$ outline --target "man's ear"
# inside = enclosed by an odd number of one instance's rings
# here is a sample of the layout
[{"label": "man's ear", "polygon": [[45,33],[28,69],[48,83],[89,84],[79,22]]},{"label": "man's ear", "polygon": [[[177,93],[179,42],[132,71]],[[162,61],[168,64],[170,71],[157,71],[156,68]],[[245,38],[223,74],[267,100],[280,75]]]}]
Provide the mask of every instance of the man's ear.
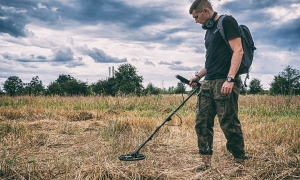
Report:
[{"label": "man's ear", "polygon": [[209,13],[209,12],[208,8],[203,8],[203,12],[208,13]]}]

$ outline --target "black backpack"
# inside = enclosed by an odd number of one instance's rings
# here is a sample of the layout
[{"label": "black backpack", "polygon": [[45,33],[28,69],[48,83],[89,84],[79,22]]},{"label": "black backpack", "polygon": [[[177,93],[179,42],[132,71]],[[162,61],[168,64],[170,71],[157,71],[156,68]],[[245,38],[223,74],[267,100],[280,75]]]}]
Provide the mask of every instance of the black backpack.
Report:
[{"label": "black backpack", "polygon": [[[254,50],[256,50],[256,47],[254,46],[254,42],[250,31],[246,25],[239,25],[241,34],[242,44],[244,53],[243,56],[241,63],[241,64],[237,73],[238,75],[243,74],[247,74],[244,83],[245,87],[247,87],[246,83],[246,79],[249,79],[249,73],[252,63],[254,55]],[[227,39],[225,36],[224,31],[222,24],[223,18],[229,15],[222,15],[219,19],[217,26],[218,29],[221,35],[225,41],[231,51],[232,51]]]}]

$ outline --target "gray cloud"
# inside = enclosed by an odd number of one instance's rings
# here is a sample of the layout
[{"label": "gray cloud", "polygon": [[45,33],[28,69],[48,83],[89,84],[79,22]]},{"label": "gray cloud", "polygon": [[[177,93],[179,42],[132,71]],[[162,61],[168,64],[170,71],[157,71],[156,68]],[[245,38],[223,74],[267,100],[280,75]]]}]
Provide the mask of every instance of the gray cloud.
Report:
[{"label": "gray cloud", "polygon": [[[193,53],[205,54],[204,39],[205,31],[190,18],[187,10],[181,13],[182,8],[177,6],[190,6],[184,1],[180,3],[170,3],[166,1],[144,2],[134,3],[127,0],[94,0],[90,1],[72,0],[63,1],[57,0],[48,1],[44,0],[1,0],[0,5],[0,35],[1,45],[0,60],[3,66],[10,67],[11,61],[17,61],[23,66],[36,72],[34,62],[42,62],[50,66],[49,72],[53,73],[51,66],[64,66],[62,71],[66,71],[65,67],[72,68],[85,65],[82,57],[90,56],[96,63],[119,63],[127,62],[127,58],[114,57],[103,51],[103,47],[94,45],[90,48],[82,45],[91,40],[96,43],[102,39],[110,40],[114,43],[127,44],[122,48],[129,48],[121,52],[116,52],[122,57],[130,56],[133,62],[142,63],[140,72],[149,70],[149,66],[164,65],[173,71],[199,71],[202,67],[185,67],[181,61],[171,61],[177,58],[167,58],[159,62],[155,61],[158,55],[157,50],[180,53],[188,52],[185,62],[189,66]],[[231,14],[241,23],[248,25],[251,31],[258,49],[255,56],[258,63],[254,63],[253,73],[273,74],[280,71],[289,63],[298,69],[300,43],[299,38],[300,22],[298,13],[293,12],[300,3],[296,0],[288,0],[284,1],[272,0],[255,1],[251,0],[222,2],[217,12]],[[278,8],[289,9],[296,19],[291,19],[287,21],[281,21],[270,14],[270,7],[274,10]],[[47,35],[59,32],[59,37],[69,40],[53,38]],[[11,69],[7,71],[0,71],[0,77],[5,73],[20,73]],[[288,61],[283,59],[291,59],[290,55],[280,56],[271,56],[285,53],[289,51],[293,59]],[[277,65],[263,69],[261,69],[271,62]],[[62,45],[66,43],[69,47]],[[133,51],[144,51],[141,53]],[[59,67],[55,67],[54,70],[59,69]],[[270,48],[274,49],[274,54]],[[52,51],[52,55],[47,54]],[[131,54],[121,54],[127,52]],[[78,45],[80,48],[75,49]]]},{"label": "gray cloud", "polygon": [[166,11],[164,7],[140,8],[134,7],[122,2],[114,0],[104,1],[77,1],[68,2],[72,4],[64,4],[63,2],[55,1],[42,1],[38,4],[36,0],[20,1],[11,0],[2,2],[2,7],[13,7],[16,9],[22,9],[25,13],[18,15],[12,12],[1,10],[0,13],[4,17],[10,17],[11,21],[1,21],[1,32],[10,32],[10,34],[16,37],[20,36],[25,36],[24,29],[25,25],[30,22],[27,20],[27,16],[34,19],[44,22],[49,26],[56,26],[56,28],[63,28],[62,23],[71,20],[83,24],[88,24],[95,25],[99,23],[117,24],[127,28],[128,29],[134,29],[142,27],[146,25],[157,24],[165,21],[165,17],[173,17],[171,11]]},{"label": "gray cloud", "polygon": [[300,40],[300,18],[292,20],[291,20],[285,23],[283,23],[278,27],[270,26],[265,30],[267,31],[262,31],[258,38],[263,38],[264,41],[270,44],[276,45],[282,47],[283,49],[287,49],[291,51],[296,51],[299,49],[300,43],[299,38]]},{"label": "gray cloud", "polygon": [[44,59],[42,60],[46,59],[46,56],[40,55],[35,58],[40,59]]},{"label": "gray cloud", "polygon": [[61,47],[52,49],[52,51],[54,55],[53,59],[52,60],[52,61],[57,62],[63,62],[72,61],[74,59],[73,56],[74,54],[70,47],[63,46]]},{"label": "gray cloud", "polygon": [[154,66],[155,68],[155,64],[151,61],[147,60],[149,59],[142,60],[144,59],[140,59],[135,58],[131,59],[132,62],[136,62],[137,63],[141,62],[145,64],[146,65]]},{"label": "gray cloud", "polygon": [[[1,2],[0,15],[0,32],[9,34],[14,37],[25,37],[27,33],[25,27],[29,22],[29,16],[32,22],[35,19],[45,23],[45,25],[58,29],[65,28],[71,24],[67,24],[70,20],[74,22],[74,25],[83,24],[96,25],[100,23],[115,25],[122,29],[126,32],[126,36],[121,38],[147,42],[163,42],[167,47],[176,46],[186,42],[186,39],[181,37],[173,37],[172,34],[178,32],[187,31],[186,27],[180,27],[172,28],[162,31],[129,31],[136,30],[154,24],[164,23],[168,19],[174,18],[176,13],[163,6],[154,6],[150,8],[144,7],[137,7],[131,6],[123,2],[115,0],[105,1],[71,1],[71,5],[58,1],[42,1],[38,2],[34,0],[21,1],[12,0]],[[269,43],[275,43],[268,40],[276,37],[275,42],[276,45],[281,45],[286,42],[286,35],[288,35],[289,41],[285,47],[289,49],[300,45],[300,43],[296,40],[299,36],[299,19],[295,19],[294,22],[288,22],[280,27],[275,27],[268,24],[273,21],[271,16],[265,12],[266,9],[282,5],[289,6],[295,4],[295,0],[290,0],[284,1],[274,0],[254,1],[247,0],[243,1],[231,1],[223,4],[219,9],[223,11],[229,12],[235,16],[239,16],[239,21],[245,24],[255,19],[261,24],[253,33],[254,38],[261,42],[265,40]],[[200,54],[204,51],[197,50]]]},{"label": "gray cloud", "polygon": [[201,66],[190,67],[184,66],[175,65],[171,65],[170,67],[169,65],[169,69],[179,71],[177,70],[182,71],[199,71],[201,68]]},{"label": "gray cloud", "polygon": [[71,68],[79,66],[83,66],[85,65],[82,61],[82,57],[78,57],[76,58],[75,59],[73,50],[69,47],[65,46],[61,46],[54,49],[52,49],[54,57],[52,59],[52,64],[56,66],[63,64],[67,67]]},{"label": "gray cloud", "polygon": [[85,65],[82,61],[82,57],[78,57],[74,59],[74,60],[67,63],[66,62],[66,67],[73,68],[79,66],[85,66]]},{"label": "gray cloud", "polygon": [[26,35],[25,25],[29,22],[25,16],[26,10],[25,11],[22,7],[18,8],[10,6],[6,6],[0,5],[0,32],[5,33],[7,33],[14,37],[25,37]]},{"label": "gray cloud", "polygon": [[[223,9],[227,9],[231,10],[235,12],[243,12],[249,10],[254,10],[254,11],[258,9],[266,9],[272,7],[285,6],[289,6],[290,4],[294,4],[297,2],[294,0],[284,0],[286,1],[278,0],[264,0],[260,1],[246,0],[242,1],[236,0],[225,3],[222,7]],[[237,7],[239,8],[236,8]]]},{"label": "gray cloud", "polygon": [[87,46],[82,46],[84,47],[79,48],[79,52],[80,51],[85,55],[87,55],[91,57],[95,62],[100,63],[120,63],[127,62],[127,58],[119,59],[118,58],[107,55],[103,50],[96,48],[89,49]]},{"label": "gray cloud", "polygon": [[101,22],[122,24],[128,28],[138,28],[144,26],[146,23],[147,25],[156,23],[163,22],[167,14],[170,16],[170,13],[166,12],[163,7],[141,8],[132,7],[125,3],[119,1],[111,0],[109,1],[75,1],[74,4],[76,8],[69,9],[69,7],[63,7],[68,12],[64,15],[71,19],[74,19],[78,21],[89,23]]},{"label": "gray cloud", "polygon": [[67,67],[71,68],[73,67],[82,66],[86,65],[82,62],[82,57],[80,57],[74,58],[74,54],[71,48],[64,46],[60,46],[62,47],[57,47],[53,49],[52,48],[53,56],[51,59],[47,59],[47,57],[43,55],[37,55],[32,54],[28,57],[24,56],[21,56],[9,53],[5,53],[1,54],[2,56],[5,60],[14,61],[20,62],[24,67],[32,68],[36,68],[38,67],[34,64],[30,64],[30,63],[41,62],[48,62],[52,63],[53,66],[59,66],[63,64]]},{"label": "gray cloud", "polygon": [[138,62],[143,61],[140,59],[135,58],[131,59],[131,61],[139,63]]},{"label": "gray cloud", "polygon": [[[113,29],[116,25],[118,29],[98,33],[97,36],[101,36],[105,37],[109,36],[116,37],[129,41],[150,42],[158,42],[164,44],[164,49],[167,49],[178,46],[186,41],[186,39],[181,37],[173,37],[172,34],[177,32],[186,31],[185,27],[175,28],[170,28],[165,30],[161,30],[154,28],[148,28],[149,26],[158,24],[165,23],[166,19],[171,19],[177,16],[174,11],[159,5],[149,7],[139,7],[131,6],[123,2],[117,0],[101,1],[97,0],[93,1],[70,1],[71,5],[58,1],[42,1],[38,2],[34,0],[29,0],[18,3],[14,0],[2,2],[3,6],[12,7],[26,11],[26,13],[19,13],[19,18],[13,17],[11,23],[6,22],[0,23],[0,32],[7,33],[15,37],[26,37],[29,32],[24,27],[30,23],[40,24],[50,29],[63,30],[73,29],[75,26],[105,24],[107,27],[112,26]],[[8,27],[10,24],[19,25],[13,29]],[[122,33],[123,36],[119,36],[118,33]],[[4,15],[8,13],[5,11]],[[85,34],[87,32],[81,32]]]},{"label": "gray cloud", "polygon": [[183,63],[180,61],[173,61],[171,62],[161,61],[157,64],[164,65],[178,65]]},{"label": "gray cloud", "polygon": [[6,53],[1,54],[4,59],[9,60],[14,60],[20,62],[45,62],[46,60],[46,56],[44,56],[40,55],[35,58],[35,55],[31,54],[33,55],[30,55],[30,57],[20,57],[17,55],[9,53],[6,52]]},{"label": "gray cloud", "polygon": [[155,67],[155,64],[152,62],[148,60],[146,60],[144,64],[146,65],[150,65]]},{"label": "gray cloud", "polygon": [[[266,43],[277,46],[281,46],[282,48],[287,49],[293,51],[297,51],[300,44],[299,37],[300,39],[299,29],[300,31],[300,18],[293,19],[285,22],[280,22],[280,25],[273,25],[274,22],[278,22],[278,20],[270,14],[267,10],[271,8],[284,7],[289,9],[291,14],[295,8],[291,7],[296,4],[300,5],[300,1],[290,0],[283,1],[279,0],[268,0],[258,1],[246,0],[244,1],[233,1],[225,3],[220,9],[223,11],[228,11],[237,19],[239,23],[248,25],[250,29],[254,38],[257,42]],[[255,25],[255,28],[251,26],[251,25]]]},{"label": "gray cloud", "polygon": [[11,54],[6,52],[6,53],[1,54],[4,59],[10,60],[14,60],[18,58],[18,56]]}]

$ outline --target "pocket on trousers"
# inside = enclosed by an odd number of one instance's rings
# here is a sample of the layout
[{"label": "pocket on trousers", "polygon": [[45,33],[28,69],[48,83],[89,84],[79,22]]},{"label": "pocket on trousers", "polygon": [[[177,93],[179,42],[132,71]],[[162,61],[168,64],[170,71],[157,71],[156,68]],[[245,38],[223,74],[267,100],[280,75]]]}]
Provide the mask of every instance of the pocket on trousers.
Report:
[{"label": "pocket on trousers", "polygon": [[214,99],[220,101],[224,101],[230,99],[231,95],[232,94],[223,95],[220,93],[219,95],[219,93],[215,95]]},{"label": "pocket on trousers", "polygon": [[200,97],[201,96],[205,96],[209,97],[210,95],[210,89],[209,82],[207,81],[203,81],[203,82],[200,89],[198,96]]},{"label": "pocket on trousers", "polygon": [[225,79],[218,79],[215,84],[214,97],[215,102],[217,111],[217,113],[219,116],[220,117],[224,117],[226,113],[226,110],[227,112],[230,105],[230,102],[231,94],[223,95],[221,92],[222,87],[224,82],[225,82]]},{"label": "pocket on trousers", "polygon": [[225,100],[230,99],[231,95],[232,94],[223,95],[221,92],[222,87],[225,81],[225,79],[219,79],[215,81],[217,82],[215,84],[214,99],[220,101],[221,101]]}]

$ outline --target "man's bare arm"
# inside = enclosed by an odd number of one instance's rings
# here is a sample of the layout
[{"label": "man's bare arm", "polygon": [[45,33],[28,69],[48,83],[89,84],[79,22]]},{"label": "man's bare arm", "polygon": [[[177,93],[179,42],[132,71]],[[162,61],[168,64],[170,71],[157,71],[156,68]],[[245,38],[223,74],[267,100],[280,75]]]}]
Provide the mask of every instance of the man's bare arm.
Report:
[{"label": "man's bare arm", "polygon": [[[228,77],[236,78],[235,77],[236,75],[240,66],[243,55],[244,54],[242,46],[241,38],[239,37],[240,38],[235,38],[228,41],[233,52],[231,60],[230,71],[229,69]],[[234,86],[234,82],[231,82],[225,81],[222,87],[221,92],[222,94],[226,95],[231,93]]]},{"label": "man's bare arm", "polygon": [[194,87],[198,84],[194,82],[198,82],[201,78],[205,76],[206,72],[206,68],[204,68],[200,70],[195,76],[190,79],[190,81],[189,85],[193,87]]},{"label": "man's bare arm", "polygon": [[241,38],[235,38],[228,41],[231,48],[233,52],[230,69],[228,75],[228,77],[232,77],[233,78],[235,77],[240,66],[243,55],[244,54],[242,45]]}]

